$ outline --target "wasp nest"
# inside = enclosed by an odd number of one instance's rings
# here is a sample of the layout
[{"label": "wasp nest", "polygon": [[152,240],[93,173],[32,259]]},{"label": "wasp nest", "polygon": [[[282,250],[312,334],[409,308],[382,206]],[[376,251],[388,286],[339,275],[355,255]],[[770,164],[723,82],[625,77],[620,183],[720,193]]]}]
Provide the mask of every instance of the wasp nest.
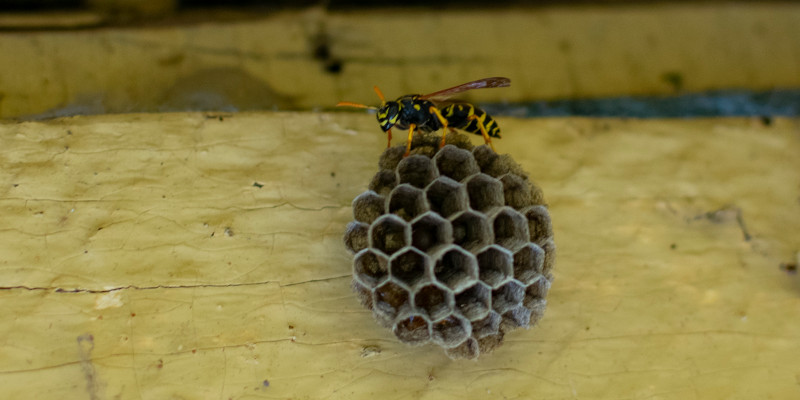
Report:
[{"label": "wasp nest", "polygon": [[352,201],[355,220],[348,225],[344,243],[354,254],[353,287],[365,307],[371,309],[376,320],[390,329],[404,344],[419,345],[431,342],[443,347],[450,358],[475,358],[489,352],[502,343],[504,334],[519,327],[528,328],[542,317],[546,304],[545,298],[551,285],[555,251],[550,217],[540,190],[508,155],[498,155],[486,146],[473,147],[464,135],[448,134],[448,145],[438,150],[439,136],[417,134],[412,144],[412,155],[403,159],[405,145],[388,148],[381,157],[378,171],[367,190]]}]

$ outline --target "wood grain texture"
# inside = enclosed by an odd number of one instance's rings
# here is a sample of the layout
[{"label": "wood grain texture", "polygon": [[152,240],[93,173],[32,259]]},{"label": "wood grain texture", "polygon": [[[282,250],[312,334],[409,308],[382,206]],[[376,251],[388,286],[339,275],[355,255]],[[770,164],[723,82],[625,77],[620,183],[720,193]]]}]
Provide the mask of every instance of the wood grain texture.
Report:
[{"label": "wood grain texture", "polygon": [[0,222],[0,384],[5,398],[174,399],[359,399],[648,398],[671,399],[791,398],[800,394],[800,365],[796,352],[800,329],[800,277],[779,267],[798,260],[800,215],[800,122],[794,120],[727,119],[679,121],[592,120],[588,119],[498,120],[506,133],[496,148],[513,156],[543,189],[551,208],[559,254],[547,314],[535,329],[511,332],[502,348],[476,362],[450,360],[436,347],[406,348],[372,320],[350,291],[350,257],[340,240],[345,224],[352,219],[350,200],[365,189],[385,143],[372,116],[359,114],[257,113],[221,115],[189,114],[140,114],[71,118],[38,123],[0,124]]},{"label": "wood grain texture", "polygon": [[60,115],[189,110],[253,110],[326,108],[342,100],[373,104],[378,100],[370,88],[377,83],[391,99],[407,93],[426,93],[487,76],[508,76],[513,81],[510,89],[483,91],[474,98],[487,102],[635,95],[662,95],[718,89],[763,90],[800,87],[800,52],[796,38],[800,37],[800,3],[717,3],[680,2],[675,4],[594,6],[586,5],[477,10],[397,9],[350,13],[329,13],[316,7],[301,12],[255,13],[248,20],[53,32],[0,32],[0,119],[34,115]]}]

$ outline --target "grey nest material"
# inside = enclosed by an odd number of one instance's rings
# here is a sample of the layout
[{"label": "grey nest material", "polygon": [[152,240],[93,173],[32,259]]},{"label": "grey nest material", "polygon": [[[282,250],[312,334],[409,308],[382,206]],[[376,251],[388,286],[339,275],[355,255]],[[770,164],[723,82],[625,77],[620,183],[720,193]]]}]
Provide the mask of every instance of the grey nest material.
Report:
[{"label": "grey nest material", "polygon": [[417,134],[413,140],[411,156],[403,159],[404,145],[388,148],[379,159],[379,170],[366,191],[353,200],[354,221],[348,224],[344,239],[346,246],[354,255],[352,287],[363,305],[369,309],[380,324],[390,329],[400,341],[412,345],[435,344],[444,348],[448,357],[473,359],[490,352],[502,343],[505,334],[517,328],[529,328],[543,316],[555,258],[555,247],[550,216],[541,191],[510,156],[496,154],[486,145],[474,147],[464,134],[449,134],[447,146],[437,149],[440,137],[432,134]]}]

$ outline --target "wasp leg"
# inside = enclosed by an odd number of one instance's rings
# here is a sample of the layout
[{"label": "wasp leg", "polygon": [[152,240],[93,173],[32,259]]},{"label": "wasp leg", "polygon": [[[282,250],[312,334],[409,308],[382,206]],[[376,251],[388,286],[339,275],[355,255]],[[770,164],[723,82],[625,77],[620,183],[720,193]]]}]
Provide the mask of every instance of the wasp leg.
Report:
[{"label": "wasp leg", "polygon": [[429,111],[437,116],[442,125],[443,132],[442,137],[439,148],[445,147],[446,142],[446,135],[448,131],[448,121],[444,118],[439,110],[435,107],[429,107]]},{"label": "wasp leg", "polygon": [[416,124],[410,124],[409,131],[407,146],[407,148],[405,153],[403,157],[408,157],[410,154],[411,146],[414,132],[416,128]]},{"label": "wasp leg", "polygon": [[391,147],[392,133],[391,128],[387,130],[388,138],[387,148]]},{"label": "wasp leg", "polygon": [[497,152],[496,151],[492,143],[490,136],[489,136],[481,118],[473,114],[466,119],[471,120],[477,120],[477,124],[485,140],[485,143],[489,145],[493,151]]}]

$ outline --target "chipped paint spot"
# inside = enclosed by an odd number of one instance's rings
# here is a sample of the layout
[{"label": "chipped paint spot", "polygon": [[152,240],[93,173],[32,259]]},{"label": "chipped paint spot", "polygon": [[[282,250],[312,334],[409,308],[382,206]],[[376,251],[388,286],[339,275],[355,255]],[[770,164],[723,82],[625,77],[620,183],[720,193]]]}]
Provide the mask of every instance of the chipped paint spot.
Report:
[{"label": "chipped paint spot", "polygon": [[124,304],[122,300],[120,291],[112,291],[107,293],[101,294],[96,297],[95,304],[95,309],[100,310],[110,308],[119,308]]}]

